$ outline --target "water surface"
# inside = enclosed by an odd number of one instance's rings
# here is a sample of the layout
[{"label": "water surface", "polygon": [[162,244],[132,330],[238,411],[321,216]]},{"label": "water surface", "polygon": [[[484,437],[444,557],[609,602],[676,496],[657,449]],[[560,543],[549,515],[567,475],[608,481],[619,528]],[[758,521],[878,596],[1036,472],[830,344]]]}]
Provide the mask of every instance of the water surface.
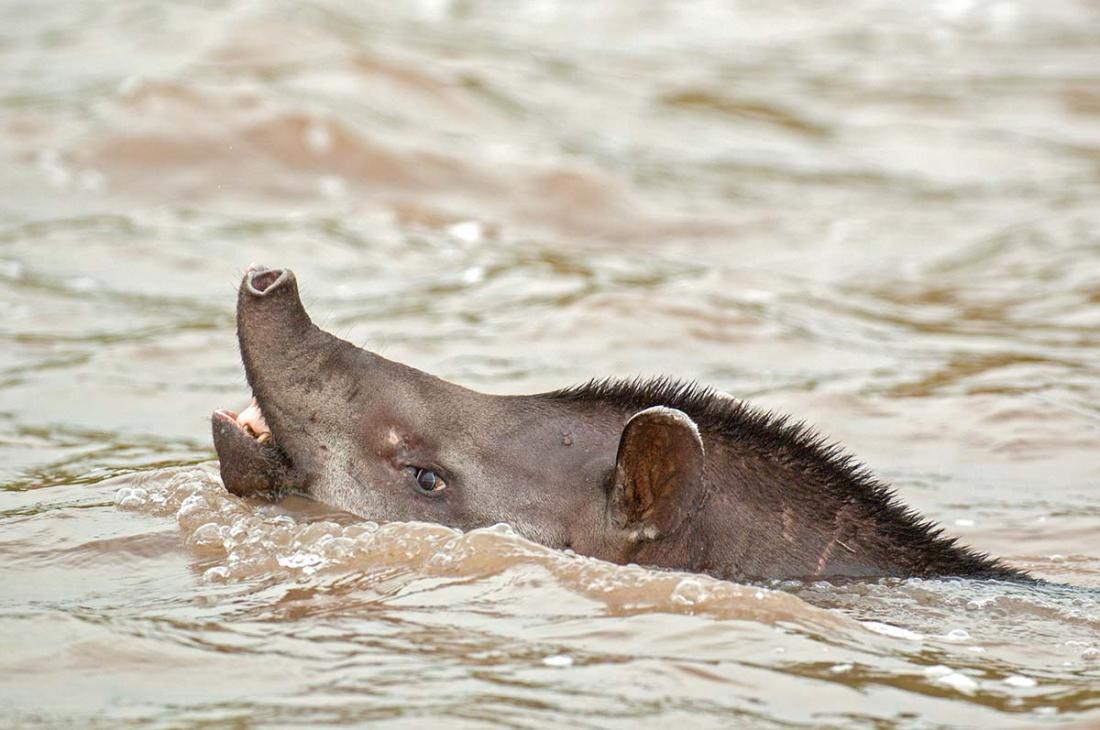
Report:
[{"label": "water surface", "polygon": [[[0,501],[0,707],[10,724],[195,726],[207,723],[502,726],[875,727],[1086,725],[1100,721],[1100,12],[1092,2],[805,3],[662,3],[318,2],[96,3],[0,3]],[[811,421],[866,461],[913,505],[968,543],[1061,585],[1026,587],[952,580],[745,586],[543,550],[500,526],[462,535],[436,525],[363,523],[299,498],[276,505],[236,500],[219,485],[207,428],[210,411],[248,402],[234,337],[235,287],[249,261],[294,268],[316,321],[341,336],[456,382],[498,394],[550,389],[596,376],[674,373]]]}]

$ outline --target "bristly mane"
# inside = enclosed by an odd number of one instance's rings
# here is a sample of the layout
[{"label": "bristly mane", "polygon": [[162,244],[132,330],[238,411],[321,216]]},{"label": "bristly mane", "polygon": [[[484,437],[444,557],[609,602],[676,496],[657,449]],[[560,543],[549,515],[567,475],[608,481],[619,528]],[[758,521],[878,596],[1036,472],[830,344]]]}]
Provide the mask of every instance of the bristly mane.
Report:
[{"label": "bristly mane", "polygon": [[894,539],[922,554],[929,574],[958,575],[1013,579],[1030,579],[1026,574],[1004,565],[988,555],[957,544],[957,539],[943,536],[942,529],[900,502],[891,488],[881,481],[838,444],[830,441],[804,422],[793,422],[790,417],[756,408],[712,388],[667,377],[647,378],[637,377],[632,379],[595,379],[582,384],[547,393],[543,397],[558,401],[581,403],[599,402],[627,412],[635,412],[657,405],[678,409],[693,419],[701,432],[761,455],[779,460],[824,486],[829,495],[841,504],[856,504]]}]

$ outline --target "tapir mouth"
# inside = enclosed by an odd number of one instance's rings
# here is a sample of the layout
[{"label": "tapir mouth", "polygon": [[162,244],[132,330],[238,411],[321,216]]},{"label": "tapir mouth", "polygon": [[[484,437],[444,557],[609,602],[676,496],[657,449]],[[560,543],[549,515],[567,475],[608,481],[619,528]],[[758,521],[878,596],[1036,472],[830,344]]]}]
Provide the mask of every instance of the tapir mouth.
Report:
[{"label": "tapir mouth", "polygon": [[[211,418],[213,442],[218,455],[223,483],[230,492],[242,496],[261,494],[274,497],[296,489],[301,480],[287,451],[282,447],[261,406],[262,397],[258,367],[246,342],[246,329],[280,328],[280,319],[270,311],[260,313],[261,324],[251,324],[249,311],[261,300],[294,283],[293,274],[286,270],[271,270],[253,263],[245,274],[238,302],[238,333],[245,372],[253,393],[251,403],[239,413],[226,409],[215,410]],[[306,317],[295,290],[292,305],[301,310],[299,317],[292,312],[285,327],[293,327],[295,319]]]},{"label": "tapir mouth", "polygon": [[214,443],[219,459],[223,482],[229,491],[240,496],[251,496],[257,494],[276,496],[288,490],[292,484],[293,464],[284,450],[280,448],[267,424],[257,401],[254,397],[251,404],[239,414],[227,409],[217,409],[212,416],[212,430]]}]

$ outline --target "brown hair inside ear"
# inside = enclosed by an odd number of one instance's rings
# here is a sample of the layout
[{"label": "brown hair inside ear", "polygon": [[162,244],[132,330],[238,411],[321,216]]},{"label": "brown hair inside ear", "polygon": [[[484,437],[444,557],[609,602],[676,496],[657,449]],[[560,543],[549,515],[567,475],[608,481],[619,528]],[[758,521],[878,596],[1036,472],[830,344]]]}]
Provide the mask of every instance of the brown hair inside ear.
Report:
[{"label": "brown hair inside ear", "polygon": [[611,498],[611,509],[619,526],[632,532],[637,539],[651,539],[674,530],[694,508],[701,497],[704,459],[703,445],[694,422],[682,411],[658,406],[639,412],[628,421],[621,437],[617,455]]}]

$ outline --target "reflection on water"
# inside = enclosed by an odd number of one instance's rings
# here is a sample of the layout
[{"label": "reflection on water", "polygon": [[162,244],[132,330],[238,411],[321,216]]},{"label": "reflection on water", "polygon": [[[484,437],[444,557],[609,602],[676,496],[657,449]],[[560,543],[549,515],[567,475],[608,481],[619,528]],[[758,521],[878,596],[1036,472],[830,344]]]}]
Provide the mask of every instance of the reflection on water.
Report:
[{"label": "reflection on water", "polygon": [[[828,10],[812,4],[603,3],[324,3],[78,3],[0,7],[0,161],[0,563],[1,701],[12,723],[191,725],[239,718],[274,724],[441,721],[471,726],[782,725],[991,725],[1097,721],[1100,707],[1100,207],[1100,17],[1088,2],[858,3]],[[463,535],[434,525],[367,525],[302,500],[272,506],[230,498],[215,479],[206,417],[247,400],[233,332],[236,282],[250,260],[294,268],[320,325],[392,357],[491,393],[546,389],[604,374],[669,373],[695,378],[813,422],[864,458],[911,502],[964,540],[1067,587],[940,581],[740,586],[697,576],[606,564],[533,546],[500,526]]]}]

